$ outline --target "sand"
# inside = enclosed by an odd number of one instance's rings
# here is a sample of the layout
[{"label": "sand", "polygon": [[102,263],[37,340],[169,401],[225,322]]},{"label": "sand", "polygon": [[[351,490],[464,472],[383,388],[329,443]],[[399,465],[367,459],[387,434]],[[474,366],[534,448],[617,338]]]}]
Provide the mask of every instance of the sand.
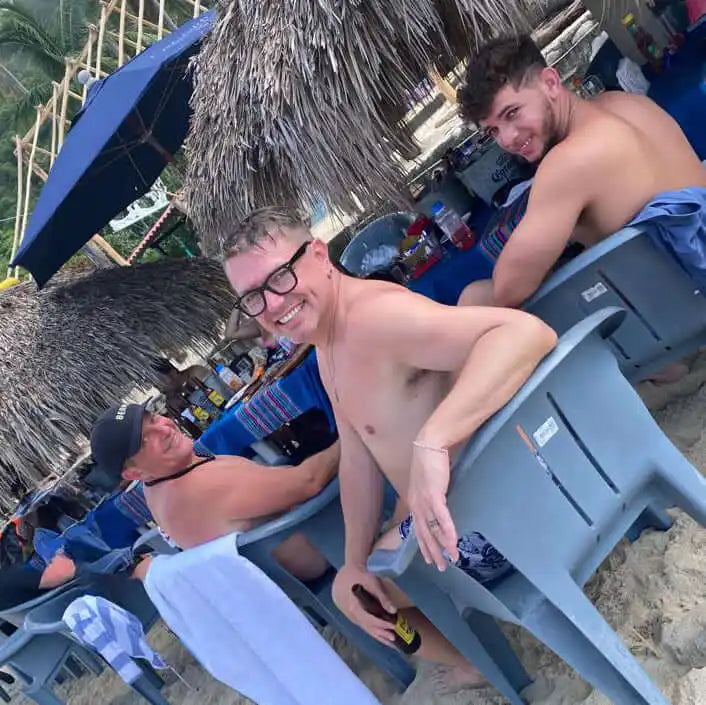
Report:
[{"label": "sand", "polygon": [[[680,511],[673,511],[674,525],[668,532],[646,531],[636,543],[621,542],[586,586],[585,591],[674,705],[706,705],[706,532]],[[706,472],[706,434],[702,433],[706,416],[706,352],[691,360],[691,373],[678,383],[659,387],[648,383],[639,386],[640,393],[669,437],[702,472]],[[506,630],[533,682],[523,694],[534,705],[608,705],[609,699],[595,691],[562,662],[529,635],[513,626]],[[435,691],[431,665],[421,663],[416,680],[404,694],[397,693],[388,678],[337,634],[327,631],[327,637],[356,673],[367,683],[385,705],[500,705],[504,700],[490,688],[446,694]],[[167,673],[164,695],[174,705],[245,705],[251,702],[211,678],[163,625],[156,626],[149,636],[153,645],[195,690],[190,690],[171,673]],[[68,682],[57,690],[69,705],[140,705],[143,701],[109,671],[99,677],[87,676]],[[13,702],[25,700],[18,694]]]}]

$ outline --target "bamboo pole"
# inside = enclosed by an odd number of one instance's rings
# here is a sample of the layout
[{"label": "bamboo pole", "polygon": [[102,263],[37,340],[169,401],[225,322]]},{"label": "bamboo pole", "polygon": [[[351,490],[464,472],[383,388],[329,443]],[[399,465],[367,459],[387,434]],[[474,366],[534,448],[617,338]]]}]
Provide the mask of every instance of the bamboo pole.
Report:
[{"label": "bamboo pole", "polygon": [[60,150],[64,140],[66,121],[66,115],[68,103],[69,87],[69,83],[72,72],[72,64],[71,60],[67,59],[65,61],[65,74],[62,86],[61,106],[60,121],[58,135],[58,150]]},{"label": "bamboo pole", "polygon": [[158,41],[162,39],[164,31],[165,0],[159,0],[159,7],[158,22],[157,35]]},{"label": "bamboo pole", "polygon": [[[29,209],[29,202],[31,190],[31,179],[33,171],[32,168],[36,151],[39,132],[39,126],[41,114],[41,106],[37,106],[36,113],[35,129],[33,139],[32,146],[29,157],[29,167],[26,177],[24,197],[24,206],[21,230],[18,243],[18,248],[21,243],[26,231]],[[20,268],[15,267],[15,277],[17,277]]]},{"label": "bamboo pole", "polygon": [[96,52],[96,74],[98,75],[101,69],[102,51],[107,19],[107,4],[101,0],[101,14],[99,24],[99,31]]},{"label": "bamboo pole", "polygon": [[125,36],[122,37],[117,33],[113,31],[108,31],[109,36],[116,38],[120,43],[121,49],[123,45],[128,45],[135,49],[138,47],[137,43]]},{"label": "bamboo pole", "polygon": [[194,4],[194,8],[193,17],[195,18],[199,16],[200,12],[200,0],[195,0]]},{"label": "bamboo pole", "polygon": [[90,240],[100,247],[117,263],[122,266],[129,266],[128,261],[107,242],[103,237],[96,233]]},{"label": "bamboo pole", "polygon": [[52,84],[53,88],[52,105],[51,113],[52,117],[51,146],[51,150],[50,169],[56,156],[57,146],[57,118],[56,111],[58,96],[58,88],[59,84],[53,80]]},{"label": "bamboo pole", "polygon": [[122,66],[124,62],[124,53],[123,42],[125,31],[126,5],[126,0],[122,0],[120,13],[119,24],[118,47],[118,67]]},{"label": "bamboo pole", "polygon": [[[159,29],[158,25],[147,19],[143,18],[142,22],[144,26],[148,27],[152,29]],[[124,14],[126,18],[132,20],[136,22],[140,19],[135,15],[126,10]],[[164,31],[169,32],[168,28],[163,30]]]},{"label": "bamboo pole", "polygon": [[[17,157],[17,195],[16,212],[14,232],[10,261],[15,257],[19,245],[19,241],[21,218],[22,209],[21,207],[23,194],[22,189],[23,149],[22,141],[19,135],[15,136],[16,145],[15,150]],[[7,275],[8,279],[12,274],[14,268],[8,267]],[[17,277],[17,267],[14,267],[15,275]]]},{"label": "bamboo pole", "polygon": [[136,53],[139,54],[142,50],[143,25],[144,13],[144,0],[139,0],[138,9],[137,34],[136,49]]},{"label": "bamboo pole", "polygon": [[[92,72],[95,71],[95,67],[83,61],[79,61],[81,62],[76,62],[76,66],[82,68],[87,69]],[[102,70],[98,74],[97,78],[106,77],[109,75],[106,71]]]},{"label": "bamboo pole", "polygon": [[48,176],[47,172],[42,169],[36,162],[32,162],[31,169],[34,174],[35,174],[44,182],[48,181]]},{"label": "bamboo pole", "polygon": [[[86,62],[89,68],[88,67],[89,72],[92,71],[90,67],[92,63],[92,54],[93,44],[95,41],[97,33],[97,28],[92,23],[89,27],[89,35],[87,51],[87,57]],[[87,84],[83,86],[82,97],[82,104],[84,104],[87,97],[88,86]]]}]

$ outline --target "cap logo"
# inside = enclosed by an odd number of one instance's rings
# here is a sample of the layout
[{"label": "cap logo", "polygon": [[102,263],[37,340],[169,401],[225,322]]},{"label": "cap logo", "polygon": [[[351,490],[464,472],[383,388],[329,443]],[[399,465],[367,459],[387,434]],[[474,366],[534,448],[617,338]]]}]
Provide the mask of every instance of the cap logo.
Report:
[{"label": "cap logo", "polygon": [[127,410],[127,404],[122,404],[118,409],[116,413],[115,420],[117,421],[121,421],[125,418]]}]

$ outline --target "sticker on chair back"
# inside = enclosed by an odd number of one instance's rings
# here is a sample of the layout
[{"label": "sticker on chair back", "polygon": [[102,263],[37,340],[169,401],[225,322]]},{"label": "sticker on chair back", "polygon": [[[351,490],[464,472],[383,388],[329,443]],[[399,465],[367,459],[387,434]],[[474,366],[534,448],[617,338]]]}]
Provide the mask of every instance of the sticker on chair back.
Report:
[{"label": "sticker on chair back", "polygon": [[535,441],[540,448],[544,446],[559,430],[559,428],[556,422],[552,416],[551,416],[532,434]]},{"label": "sticker on chair back", "polygon": [[593,286],[581,292],[581,295],[586,302],[590,302],[608,292],[607,288],[602,282],[598,282]]}]

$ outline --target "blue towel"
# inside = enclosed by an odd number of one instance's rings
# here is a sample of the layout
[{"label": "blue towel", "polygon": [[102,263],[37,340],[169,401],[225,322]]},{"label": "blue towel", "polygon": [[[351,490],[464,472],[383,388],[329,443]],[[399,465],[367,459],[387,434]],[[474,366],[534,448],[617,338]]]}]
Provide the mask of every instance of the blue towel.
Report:
[{"label": "blue towel", "polygon": [[702,292],[706,293],[706,187],[691,187],[680,190],[663,192],[653,198],[628,225],[641,225],[646,227],[648,233],[655,244],[670,253],[688,273]]}]

